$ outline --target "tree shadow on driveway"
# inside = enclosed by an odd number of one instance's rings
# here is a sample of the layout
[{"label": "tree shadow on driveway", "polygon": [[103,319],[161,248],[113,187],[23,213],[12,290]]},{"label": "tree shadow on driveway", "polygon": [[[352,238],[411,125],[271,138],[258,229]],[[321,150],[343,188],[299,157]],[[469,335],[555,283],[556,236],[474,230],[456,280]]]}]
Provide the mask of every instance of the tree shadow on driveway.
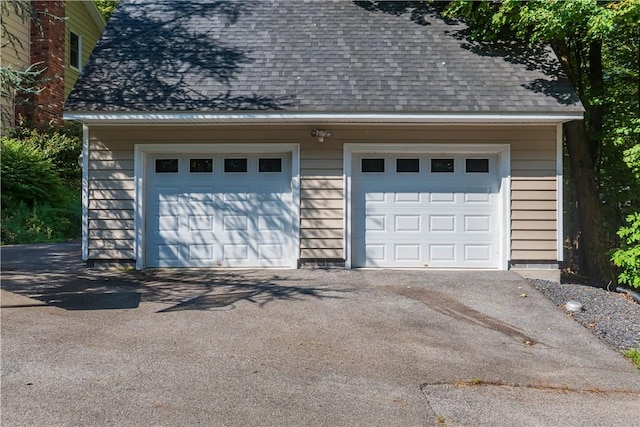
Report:
[{"label": "tree shadow on driveway", "polygon": [[137,271],[111,271],[86,268],[80,258],[80,248],[78,243],[19,245],[2,248],[2,289],[40,302],[15,304],[2,302],[3,309],[49,305],[69,310],[135,309],[143,302],[164,303],[168,307],[157,311],[163,313],[188,310],[210,310],[231,308],[241,301],[264,305],[277,300],[296,301],[312,298],[320,299],[340,298],[340,293],[348,291],[327,286],[316,285],[310,280],[294,276],[288,272],[267,269],[257,270],[171,269],[164,269]]}]

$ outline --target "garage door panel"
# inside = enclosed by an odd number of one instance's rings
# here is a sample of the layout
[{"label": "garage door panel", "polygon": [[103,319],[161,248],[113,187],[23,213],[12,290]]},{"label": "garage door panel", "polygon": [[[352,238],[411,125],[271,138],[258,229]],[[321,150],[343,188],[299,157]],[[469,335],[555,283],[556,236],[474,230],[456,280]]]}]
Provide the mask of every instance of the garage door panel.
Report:
[{"label": "garage door panel", "polygon": [[484,232],[491,233],[491,219],[490,215],[464,215],[464,231],[467,233],[477,233]]},{"label": "garage door panel", "polygon": [[213,231],[214,225],[214,217],[210,215],[202,215],[198,216],[188,216],[188,229],[190,232]]},{"label": "garage door panel", "polygon": [[[291,191],[291,154],[282,155],[282,172],[258,172],[258,155],[208,155],[178,155],[180,168],[178,173],[155,173],[153,155],[146,172],[146,262],[148,266],[169,267],[283,267],[291,265],[292,198]],[[233,158],[247,158],[247,172],[224,173],[224,157]],[[212,171],[192,173],[189,167],[189,158],[209,158],[214,158]]]},{"label": "garage door panel", "polygon": [[491,173],[464,174],[465,155],[447,155],[443,157],[453,158],[455,173],[429,173],[429,155],[420,155],[420,173],[404,174],[395,172],[395,155],[385,156],[386,173],[368,173],[360,171],[360,158],[382,158],[379,154],[354,156],[352,190],[352,264],[356,266],[377,267],[422,267],[426,265],[433,267],[496,267],[498,263],[498,202],[499,182],[497,171],[497,156],[488,154]]},{"label": "garage door panel", "polygon": [[456,232],[456,219],[455,215],[429,215],[429,226],[428,230],[432,233],[451,232]]},{"label": "garage door panel", "polygon": [[215,259],[214,244],[189,244],[188,247],[188,260],[207,261],[211,262]]},{"label": "garage door panel", "polygon": [[285,231],[285,223],[287,222],[283,216],[284,215],[258,215],[258,229],[260,232],[279,231]]},{"label": "garage door panel", "polygon": [[420,215],[394,215],[394,226],[395,224],[394,232],[421,232],[423,228],[421,224],[421,219],[422,219]]}]

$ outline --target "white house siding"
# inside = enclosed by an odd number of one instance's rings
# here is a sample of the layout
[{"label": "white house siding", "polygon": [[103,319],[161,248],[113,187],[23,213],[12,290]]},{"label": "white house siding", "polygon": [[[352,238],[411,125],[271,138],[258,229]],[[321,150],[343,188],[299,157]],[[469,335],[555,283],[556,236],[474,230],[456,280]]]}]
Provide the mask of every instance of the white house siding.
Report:
[{"label": "white house siding", "polygon": [[[555,125],[535,126],[418,126],[412,125],[389,127],[378,125],[349,126],[345,125],[213,126],[92,126],[90,130],[89,177],[89,259],[98,260],[134,259],[134,197],[133,164],[135,144],[164,143],[170,144],[191,143],[300,143],[301,165],[300,258],[344,258],[343,243],[343,143],[472,143],[511,144],[512,197],[511,212],[512,219],[511,260],[557,260],[556,181],[556,129]],[[310,130],[316,128],[331,129],[333,138],[321,143],[310,136]]]}]

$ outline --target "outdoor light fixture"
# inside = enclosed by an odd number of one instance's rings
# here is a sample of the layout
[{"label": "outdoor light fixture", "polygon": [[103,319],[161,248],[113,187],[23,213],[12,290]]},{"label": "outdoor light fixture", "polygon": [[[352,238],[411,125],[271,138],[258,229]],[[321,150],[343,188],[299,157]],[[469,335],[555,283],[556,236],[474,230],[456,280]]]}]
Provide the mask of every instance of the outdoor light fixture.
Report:
[{"label": "outdoor light fixture", "polygon": [[325,139],[328,139],[332,137],[332,133],[330,131],[319,129],[312,129],[310,133],[311,136],[317,139],[319,143],[323,143]]},{"label": "outdoor light fixture", "polygon": [[83,153],[80,153],[77,160],[78,166],[82,167],[83,165]]}]

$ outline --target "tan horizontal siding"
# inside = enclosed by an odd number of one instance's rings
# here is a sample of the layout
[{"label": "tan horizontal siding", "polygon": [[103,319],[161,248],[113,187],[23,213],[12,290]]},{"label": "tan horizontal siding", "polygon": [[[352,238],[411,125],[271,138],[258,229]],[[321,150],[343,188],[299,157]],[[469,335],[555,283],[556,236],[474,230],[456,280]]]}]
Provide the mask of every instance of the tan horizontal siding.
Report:
[{"label": "tan horizontal siding", "polygon": [[511,186],[511,226],[512,230],[511,253],[511,260],[539,260],[552,261],[557,260],[557,234],[556,139],[555,130],[551,127],[548,136],[543,139],[537,139],[521,145],[513,147],[511,154],[511,170],[512,177]]},{"label": "tan horizontal siding", "polygon": [[134,209],[115,209],[103,210],[93,209],[89,211],[88,216],[90,220],[92,219],[111,220],[115,219],[122,220],[122,219],[133,220],[134,218]]},{"label": "tan horizontal siding", "polygon": [[330,229],[326,228],[318,229],[309,228],[307,229],[301,229],[301,238],[316,239],[342,239],[343,233],[341,229]]},{"label": "tan horizontal siding", "polygon": [[300,254],[300,258],[326,258],[343,259],[344,257],[342,249],[301,249]]},{"label": "tan horizontal siding", "polygon": [[555,210],[513,210],[511,216],[512,220],[556,220],[556,214]]},{"label": "tan horizontal siding", "polygon": [[301,209],[301,219],[343,219],[343,209]]},{"label": "tan horizontal siding", "polygon": [[555,250],[512,250],[512,260],[523,260],[542,261],[557,260],[557,254]]},{"label": "tan horizontal siding", "polygon": [[120,159],[118,160],[90,160],[89,164],[89,168],[96,171],[108,169],[109,170],[128,170],[133,171],[134,167],[134,159],[126,160]]},{"label": "tan horizontal siding", "polygon": [[553,190],[543,190],[537,191],[531,190],[527,191],[519,190],[512,190],[511,196],[513,201],[519,200],[540,201],[556,201],[556,193],[555,189]]},{"label": "tan horizontal siding", "polygon": [[103,240],[119,240],[128,239],[133,240],[135,236],[134,230],[130,229],[117,230],[113,230],[89,229],[89,235],[90,239]]},{"label": "tan horizontal siding", "polygon": [[532,241],[541,240],[556,240],[556,230],[538,230],[534,231],[530,230],[512,230],[511,237],[512,241],[521,240],[528,240]]},{"label": "tan horizontal siding", "polygon": [[135,206],[134,200],[100,200],[92,199],[89,203],[90,212],[94,210],[113,210],[117,211],[124,210],[134,210]]},{"label": "tan horizontal siding", "polygon": [[343,245],[342,239],[301,239],[300,245],[302,249],[342,249]]},{"label": "tan horizontal siding", "polygon": [[548,210],[555,211],[556,207],[556,202],[551,200],[545,201],[518,200],[517,200],[513,200],[512,203],[512,212],[516,210],[538,211],[543,210]]},{"label": "tan horizontal siding", "polygon": [[556,240],[514,240],[512,243],[512,250],[543,250],[550,251],[556,249]]},{"label": "tan horizontal siding", "polygon": [[343,189],[330,189],[312,188],[306,187],[308,188],[303,188],[300,192],[300,197],[303,199],[310,199],[331,200],[329,199],[341,200],[343,197]]},{"label": "tan horizontal siding", "polygon": [[521,230],[536,230],[534,231],[542,230],[553,231],[555,232],[557,225],[556,220],[512,220],[512,231]]},{"label": "tan horizontal siding", "polygon": [[556,190],[556,182],[555,178],[541,179],[524,179],[513,179],[511,185],[511,190]]},{"label": "tan horizontal siding", "polygon": [[134,196],[135,192],[134,175],[134,147],[129,142],[127,150],[123,150],[121,144],[114,142],[96,141],[90,129],[89,172],[89,213],[89,259],[132,259],[134,251],[134,213],[135,205]]},{"label": "tan horizontal siding", "polygon": [[134,223],[133,219],[89,219],[89,225],[90,229],[95,230],[134,230]]},{"label": "tan horizontal siding", "polygon": [[120,190],[118,189],[126,190],[133,190],[135,185],[134,181],[133,179],[117,180],[110,179],[102,180],[93,179],[89,181],[89,190]]},{"label": "tan horizontal siding", "polygon": [[89,159],[97,161],[111,161],[115,160],[122,161],[131,161],[131,164],[133,164],[134,158],[134,150],[108,150],[102,149],[98,150],[95,146],[96,142],[92,142],[92,150],[89,154]]},{"label": "tan horizontal siding", "polygon": [[301,178],[301,189],[320,189],[343,190],[343,179],[321,179],[305,178]]},{"label": "tan horizontal siding", "polygon": [[129,250],[133,250],[133,240],[128,239],[116,240],[96,240],[91,241],[89,245],[89,249],[99,250],[102,249],[108,249]]},{"label": "tan horizontal siding", "polygon": [[301,207],[300,214],[301,238],[300,245],[302,258],[344,258],[343,251],[343,230],[344,226],[343,215],[343,153],[341,144],[334,142],[326,142],[321,149],[314,147],[310,149],[301,149],[301,159],[300,163],[301,171]]},{"label": "tan horizontal siding", "polygon": [[[301,211],[305,210],[310,211],[317,209],[343,209],[343,200],[341,199],[327,200],[317,199],[301,199]],[[307,215],[307,213],[304,214]]]},{"label": "tan horizontal siding", "polygon": [[342,178],[343,174],[342,168],[340,169],[307,169],[301,170],[301,178],[311,178],[320,179],[329,177],[336,178]]},{"label": "tan horizontal siding", "polygon": [[90,199],[115,200],[134,200],[134,190],[90,190],[89,195]]},{"label": "tan horizontal siding", "polygon": [[90,259],[99,260],[129,260],[134,259],[134,249],[89,249]]}]

